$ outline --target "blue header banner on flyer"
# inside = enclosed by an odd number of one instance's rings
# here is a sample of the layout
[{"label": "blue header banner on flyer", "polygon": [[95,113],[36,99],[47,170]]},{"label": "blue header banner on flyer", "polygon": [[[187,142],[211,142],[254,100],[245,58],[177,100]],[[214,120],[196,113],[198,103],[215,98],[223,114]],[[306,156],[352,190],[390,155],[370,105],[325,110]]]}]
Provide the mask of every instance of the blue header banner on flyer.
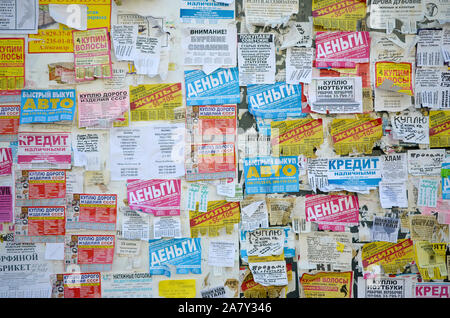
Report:
[{"label": "blue header banner on flyer", "polygon": [[187,106],[208,105],[236,104],[240,103],[240,94],[238,72],[238,68],[220,68],[208,75],[206,75],[203,71],[199,70],[185,71],[186,99]]},{"label": "blue header banner on flyer", "polygon": [[246,158],[244,160],[245,188],[247,194],[273,193],[290,192],[299,192],[299,177],[298,156],[275,157],[265,156],[266,157]]},{"label": "blue header banner on flyer", "polygon": [[328,159],[328,183],[331,185],[361,186],[377,187],[381,179],[381,172],[380,157],[356,157],[354,158],[346,158]]},{"label": "blue header banner on flyer", "polygon": [[450,200],[450,174],[447,172],[450,172],[450,162],[444,162],[441,167],[443,172],[445,171],[445,173],[443,173],[442,179],[442,199],[445,200]]},{"label": "blue header banner on flyer", "polygon": [[171,277],[170,269],[168,265],[172,265],[176,267],[176,274],[201,274],[201,245],[200,238],[182,238],[178,239],[159,239],[149,240],[150,274],[155,275],[164,275],[168,277]]},{"label": "blue header banner on flyer", "polygon": [[302,87],[300,84],[292,85],[285,82],[278,82],[274,84],[254,85],[247,85],[247,101],[250,113],[255,116],[267,119],[284,119],[288,117],[304,117],[308,115],[302,112],[301,95],[302,97]]},{"label": "blue header banner on flyer", "polygon": [[180,13],[180,17],[183,23],[204,23],[215,24],[219,23],[230,22],[234,20],[235,16],[235,6],[234,2],[230,4],[218,2],[214,0],[182,0],[181,4]]},{"label": "blue header banner on flyer", "polygon": [[59,90],[22,90],[21,97],[20,124],[35,123],[49,123],[61,121],[73,121],[76,107],[76,97],[75,90],[69,89],[62,90],[58,89]]}]

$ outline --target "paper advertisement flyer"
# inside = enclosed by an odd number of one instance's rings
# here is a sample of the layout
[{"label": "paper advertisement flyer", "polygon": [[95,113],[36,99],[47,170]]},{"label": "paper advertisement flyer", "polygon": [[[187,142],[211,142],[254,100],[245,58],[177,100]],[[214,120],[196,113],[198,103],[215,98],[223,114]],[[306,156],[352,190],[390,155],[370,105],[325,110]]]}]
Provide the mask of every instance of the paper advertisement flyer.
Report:
[{"label": "paper advertisement flyer", "polygon": [[19,129],[20,109],[20,105],[0,105],[0,132],[1,136],[0,140],[3,140],[17,138],[18,131]]},{"label": "paper advertisement flyer", "polygon": [[369,32],[365,31],[358,32],[316,32],[316,67],[351,68],[356,67],[356,63],[368,63],[370,60],[370,41]]},{"label": "paper advertisement flyer", "polygon": [[102,298],[101,287],[101,275],[98,271],[97,273],[80,273],[60,274],[52,275],[52,298]]},{"label": "paper advertisement flyer", "polygon": [[382,137],[382,118],[374,118],[362,116],[360,118],[354,119],[334,119],[331,124],[330,128],[330,132],[333,142],[335,152],[339,155],[347,155],[355,151],[359,153],[371,154],[375,143]]},{"label": "paper advertisement flyer", "polygon": [[78,128],[111,128],[115,120],[119,118],[123,118],[124,113],[129,109],[129,95],[128,90],[110,90],[106,91],[101,91],[85,93],[77,93],[78,107]]},{"label": "paper advertisement flyer", "polygon": [[156,216],[171,216],[180,215],[181,187],[181,180],[177,179],[156,179],[152,180],[128,180],[127,185],[127,196],[129,207],[133,210],[146,213],[150,213]]},{"label": "paper advertisement flyer", "polygon": [[64,243],[65,227],[66,223],[65,219],[66,215],[64,206],[38,206],[34,207],[24,207],[16,208],[15,223],[15,242],[26,243]]},{"label": "paper advertisement flyer", "polygon": [[102,273],[101,280],[101,288],[102,298],[121,298],[125,297],[130,298],[153,298],[153,280],[151,274],[142,272],[133,273],[123,272],[118,272],[114,273]]},{"label": "paper advertisement flyer", "polygon": [[0,38],[0,90],[2,95],[9,91],[16,91],[25,88],[25,38]]},{"label": "paper advertisement flyer", "polygon": [[352,31],[356,30],[358,20],[364,18],[366,13],[366,4],[364,1],[352,0],[348,1],[338,0],[328,0],[324,1],[320,0],[312,0],[312,16],[314,25],[323,27],[329,29],[336,29],[346,31]]},{"label": "paper advertisement flyer", "polygon": [[381,170],[379,157],[351,157],[353,158],[331,159],[328,160],[328,169],[327,174],[329,185],[342,186],[369,187],[376,187],[381,180]]},{"label": "paper advertisement flyer", "polygon": [[130,86],[130,101],[131,121],[165,120],[170,120],[177,119],[178,114],[174,109],[182,105],[182,94],[181,83],[165,83],[163,84],[147,84],[136,86]]},{"label": "paper advertisement flyer", "polygon": [[65,121],[69,124],[71,124],[74,117],[76,106],[76,101],[75,90],[22,90],[21,95],[20,124],[33,123],[47,123]]},{"label": "paper advertisement flyer", "polygon": [[182,0],[180,10],[180,18],[182,23],[195,24],[209,24],[228,23],[234,21],[235,17],[235,6],[234,2],[230,3],[216,1],[206,0],[197,0],[193,1],[189,0]]},{"label": "paper advertisement flyer", "polygon": [[220,68],[208,75],[200,70],[185,71],[186,101],[187,106],[206,105],[212,105],[235,104],[240,103],[239,76],[238,68],[236,67],[234,68]]},{"label": "paper advertisement flyer", "polygon": [[111,271],[114,255],[115,239],[115,235],[66,235],[65,240],[65,265],[66,271],[72,268],[76,268],[81,271],[87,272],[94,271]]},{"label": "paper advertisement flyer", "polygon": [[402,62],[398,63],[390,62],[376,62],[375,65],[375,86],[381,89],[401,93],[412,96],[414,96],[413,89],[413,82],[412,67],[411,63],[406,63]]},{"label": "paper advertisement flyer", "polygon": [[71,133],[61,132],[22,132],[18,134],[18,147],[17,162],[20,169],[52,168],[61,169],[70,169],[71,165]]},{"label": "paper advertisement flyer", "polygon": [[323,142],[324,137],[322,119],[303,119],[279,121],[271,121],[271,136],[272,152],[274,156],[285,156],[304,155],[307,157],[315,157],[314,149],[318,149]]},{"label": "paper advertisement flyer", "polygon": [[66,170],[22,170],[20,171],[16,171],[15,176],[16,181],[15,184],[15,192],[16,206],[29,205],[39,205],[43,203],[50,204],[60,204],[65,200],[66,192]]},{"label": "paper advertisement flyer", "polygon": [[353,298],[352,289],[353,291],[353,272],[321,272],[314,274],[310,274],[306,273],[301,276],[300,281],[306,298]]},{"label": "paper advertisement flyer", "polygon": [[288,192],[297,192],[299,189],[298,157],[292,156],[285,157],[267,157],[245,158],[244,163],[245,189],[247,194],[267,193]]},{"label": "paper advertisement flyer", "polygon": [[[358,225],[359,217],[359,205],[357,196],[322,195],[306,195],[305,202],[306,221],[311,222],[315,222],[320,225],[343,226],[353,226]],[[329,229],[328,227],[321,229]]]},{"label": "paper advertisement flyer", "polygon": [[8,186],[0,186],[0,222],[4,223],[8,223],[13,221],[13,200],[12,187]]},{"label": "paper advertisement flyer", "polygon": [[430,148],[434,148],[449,147],[450,145],[450,110],[436,111],[431,110],[429,117],[429,128],[430,144]]},{"label": "paper advertisement flyer", "polygon": [[196,210],[189,210],[189,221],[191,233],[191,237],[198,237],[200,235],[204,236],[208,233],[210,237],[218,236],[221,229],[225,227],[225,232],[229,234],[232,233],[235,224],[239,223],[240,217],[240,204],[237,202],[228,202],[225,200],[219,200],[215,201],[208,201],[207,212],[199,212],[199,206],[198,204]]},{"label": "paper advertisement flyer", "polygon": [[80,229],[103,230],[115,230],[117,214],[117,194],[80,194],[76,193],[69,196],[67,204],[67,220],[66,229]]},{"label": "paper advertisement flyer", "polygon": [[296,85],[291,85],[284,82],[278,82],[274,84],[258,85],[249,85],[247,88],[247,101],[250,113],[258,117],[270,119],[284,119],[289,116],[292,117],[305,117],[307,114],[302,113],[301,104],[302,87],[300,84]]},{"label": "paper advertisement flyer", "polygon": [[112,65],[110,52],[111,48],[109,36],[107,28],[98,28],[85,31],[79,31],[73,30],[74,56],[75,69],[76,75],[75,80],[78,82],[93,80],[95,78],[112,78]]},{"label": "paper advertisement flyer", "polygon": [[324,114],[331,113],[363,113],[363,102],[362,81],[362,77],[319,77],[312,79],[309,91],[308,103],[311,105],[311,111]]},{"label": "paper advertisement flyer", "polygon": [[414,260],[414,252],[413,241],[410,239],[400,239],[396,243],[384,242],[375,242],[364,244],[362,248],[362,261],[364,272],[364,278],[373,278],[374,275],[382,273],[382,271],[386,274],[396,274],[403,271],[406,266]]},{"label": "paper advertisement flyer", "polygon": [[188,152],[185,162],[186,172],[186,180],[190,181],[199,180],[234,178],[236,174],[236,164],[235,143],[226,143],[218,144],[214,143],[212,144],[194,144],[190,146],[190,153]]},{"label": "paper advertisement flyer", "polygon": [[13,159],[12,152],[11,148],[0,148],[0,176],[6,176],[11,175],[12,171]]},{"label": "paper advertisement flyer", "polygon": [[164,275],[170,278],[171,274],[170,269],[168,265],[172,265],[176,267],[176,274],[201,274],[201,257],[202,251],[200,238],[181,238],[178,239],[149,240],[150,265],[149,269],[151,275]]},{"label": "paper advertisement flyer", "polygon": [[362,277],[358,277],[358,298],[412,298],[413,296],[412,280],[407,278],[395,277],[379,277],[371,279],[365,279]]},{"label": "paper advertisement flyer", "polygon": [[237,35],[237,39],[239,76],[239,86],[246,86],[250,84],[275,84],[275,79],[276,66],[275,59],[275,44],[274,35],[269,33],[251,34],[241,34],[243,33]]}]

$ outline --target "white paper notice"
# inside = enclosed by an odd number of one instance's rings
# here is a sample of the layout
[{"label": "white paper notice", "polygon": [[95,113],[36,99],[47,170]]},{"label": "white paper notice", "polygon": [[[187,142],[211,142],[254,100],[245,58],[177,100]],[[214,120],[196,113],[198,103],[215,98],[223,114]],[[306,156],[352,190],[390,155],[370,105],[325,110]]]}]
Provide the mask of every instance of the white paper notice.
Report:
[{"label": "white paper notice", "polygon": [[286,62],[286,81],[288,84],[311,83],[312,71],[312,67],[314,56],[314,48],[291,47],[287,49]]},{"label": "white paper notice", "polygon": [[192,27],[188,27],[183,30],[182,45],[184,56],[184,65],[206,65],[213,68],[218,67],[232,67],[236,66],[236,40],[237,32],[236,27],[233,23],[228,25]]},{"label": "white paper notice", "polygon": [[111,26],[111,36],[114,48],[114,52],[117,59],[118,60],[132,61],[134,57],[136,48],[136,44],[138,32],[138,24],[116,24]]},{"label": "white paper notice", "polygon": [[398,207],[407,208],[408,206],[406,183],[380,182],[379,185],[379,191],[380,201],[382,208],[387,208]]},{"label": "white paper notice", "polygon": [[128,210],[123,211],[122,230],[122,236],[124,239],[135,240],[142,240],[149,241],[149,231],[150,227],[149,223],[149,215],[145,214],[138,213],[134,211]]},{"label": "white paper notice", "polygon": [[162,38],[143,36],[137,36],[136,47],[136,53],[133,60],[135,65],[137,74],[146,75],[150,77],[155,77],[158,73],[160,61],[161,49],[161,44]]},{"label": "white paper notice", "polygon": [[9,34],[38,34],[39,9],[39,0],[2,0],[0,3],[0,34],[6,33]]},{"label": "white paper notice", "polygon": [[408,177],[407,164],[407,160],[406,153],[393,153],[395,154],[384,155],[380,156],[381,164],[381,168],[382,180],[388,182],[393,182],[406,181]]},{"label": "white paper notice", "polygon": [[211,241],[209,245],[208,265],[212,266],[223,267],[233,267],[235,262],[235,258],[236,247],[234,242],[220,241]]},{"label": "white paper notice", "polygon": [[259,34],[238,34],[238,55],[239,77],[239,86],[246,86],[250,84],[275,84],[275,78],[276,65],[275,60],[275,53],[274,34],[268,34],[263,33]]},{"label": "white paper notice", "polygon": [[185,173],[184,162],[185,140],[185,123],[175,123],[173,124],[153,124],[147,127],[146,137],[147,136],[152,136],[152,142],[148,142],[149,141],[148,137],[146,139],[148,146],[150,149],[150,156],[146,162],[151,162],[151,164],[148,179],[166,179],[182,177]]},{"label": "white paper notice", "polygon": [[256,201],[242,208],[241,219],[241,230],[252,231],[261,227],[269,227],[268,215],[268,211],[267,206],[265,201]]},{"label": "white paper notice", "polygon": [[63,261],[64,259],[64,243],[46,243],[45,258],[47,260],[59,260]]},{"label": "white paper notice", "polygon": [[391,123],[393,131],[393,137],[409,143],[429,144],[429,116],[424,116],[420,113],[407,113],[403,115],[392,116]]},{"label": "white paper notice", "polygon": [[101,170],[100,150],[100,146],[103,142],[102,134],[92,133],[77,133],[72,140],[72,147],[74,155],[74,166],[85,167],[87,171],[96,171]]},{"label": "white paper notice", "polygon": [[153,219],[154,225],[153,224],[154,232],[154,239],[169,238],[181,238],[181,224],[180,217],[176,216],[163,216],[161,217],[156,217]]},{"label": "white paper notice", "polygon": [[148,163],[150,155],[149,154],[149,132],[147,127],[136,127],[134,128],[116,128],[111,130],[110,141],[110,160],[111,180],[144,179],[148,179],[149,171],[150,167]]},{"label": "white paper notice", "polygon": [[445,157],[445,149],[425,149],[421,150],[408,150],[408,173],[415,176],[419,176],[423,175],[430,176],[439,176],[441,172],[441,165]]}]

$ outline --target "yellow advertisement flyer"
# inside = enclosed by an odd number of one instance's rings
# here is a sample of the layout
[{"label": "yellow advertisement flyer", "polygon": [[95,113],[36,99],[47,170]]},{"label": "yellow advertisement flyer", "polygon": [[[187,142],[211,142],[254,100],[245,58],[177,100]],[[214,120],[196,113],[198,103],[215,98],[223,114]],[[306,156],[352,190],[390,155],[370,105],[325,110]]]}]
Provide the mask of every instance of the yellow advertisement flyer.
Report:
[{"label": "yellow advertisement flyer", "polygon": [[396,274],[403,271],[405,266],[414,260],[414,250],[413,241],[410,239],[402,239],[395,243],[380,241],[364,244],[362,248],[362,259],[364,271],[368,272],[377,273],[380,265],[386,274]]},{"label": "yellow advertisement flyer", "polygon": [[357,26],[357,21],[364,18],[366,14],[366,5],[365,1],[353,0],[312,0],[312,13],[314,25],[321,26],[326,29],[332,29],[346,31],[355,31]]},{"label": "yellow advertisement flyer", "polygon": [[195,298],[196,294],[196,283],[195,279],[186,279],[182,280],[164,280],[159,282],[158,287],[160,297],[169,298]]},{"label": "yellow advertisement flyer", "polygon": [[39,6],[45,6],[51,4],[55,4],[68,5],[72,4],[87,5],[87,28],[89,29],[106,27],[110,31],[111,17],[111,2],[114,0],[39,0]]},{"label": "yellow advertisement flyer", "polygon": [[273,155],[276,156],[297,156],[302,154],[308,157],[315,157],[314,150],[320,147],[324,140],[322,119],[300,119],[296,120],[272,121],[271,126],[271,139]]},{"label": "yellow advertisement flyer", "polygon": [[207,212],[198,212],[199,206],[198,203],[196,211],[189,211],[190,219],[191,237],[194,238],[198,236],[198,234],[205,235],[209,232],[209,236],[218,236],[221,228],[226,227],[226,234],[231,234],[235,224],[239,223],[240,217],[240,207],[239,202],[228,202],[225,200],[221,200],[217,201],[209,201],[207,205]]},{"label": "yellow advertisement flyer", "polygon": [[28,51],[29,54],[38,53],[73,53],[72,29],[66,27],[60,24],[58,29],[39,29],[37,34],[29,34]]},{"label": "yellow advertisement flyer", "polygon": [[450,110],[431,110],[429,116],[429,128],[430,148],[437,148],[450,147]]},{"label": "yellow advertisement flyer", "polygon": [[448,274],[446,261],[446,257],[447,243],[431,243],[427,241],[416,241],[414,247],[415,247],[416,261],[417,266],[421,275],[424,280],[442,280],[447,278]]},{"label": "yellow advertisement flyer", "polygon": [[349,271],[350,272],[320,272],[316,274],[312,274],[304,273],[300,279],[301,284],[306,298],[352,298],[353,280],[353,272]]},{"label": "yellow advertisement flyer", "polygon": [[167,120],[171,120],[175,119],[175,113],[174,109],[182,105],[182,92],[181,83],[166,83],[162,84],[148,84],[136,86],[130,86],[130,101],[131,121]]},{"label": "yellow advertisement flyer", "polygon": [[375,69],[376,87],[382,89],[396,92],[401,93],[412,96],[414,95],[413,91],[412,68],[411,63],[380,62],[375,62]]},{"label": "yellow advertisement flyer", "polygon": [[73,31],[74,55],[75,71],[76,75],[75,80],[79,82],[92,80],[96,78],[112,78],[112,65],[110,51],[110,43],[109,34],[106,27],[84,31]]},{"label": "yellow advertisement flyer", "polygon": [[330,132],[336,154],[341,155],[347,155],[352,152],[355,151],[366,154],[371,154],[374,143],[381,139],[382,135],[382,119],[378,118],[374,119],[367,116],[362,116],[356,119],[334,119],[331,124],[331,130]]},{"label": "yellow advertisement flyer", "polygon": [[0,91],[11,91],[23,89],[25,85],[25,38],[0,38]]}]

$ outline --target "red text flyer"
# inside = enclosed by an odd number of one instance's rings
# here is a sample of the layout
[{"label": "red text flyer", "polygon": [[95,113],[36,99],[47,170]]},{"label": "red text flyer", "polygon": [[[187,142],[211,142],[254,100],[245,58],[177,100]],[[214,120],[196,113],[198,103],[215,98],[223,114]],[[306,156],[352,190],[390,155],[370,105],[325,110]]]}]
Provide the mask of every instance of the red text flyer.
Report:
[{"label": "red text flyer", "polygon": [[22,176],[27,176],[29,185],[29,199],[55,199],[64,198],[66,194],[66,175],[64,170],[26,170],[22,172]]},{"label": "red text flyer", "polygon": [[20,105],[0,105],[0,135],[16,135],[18,134],[20,115]]},{"label": "red text flyer", "polygon": [[110,42],[108,30],[107,28],[98,28],[85,31],[79,31],[73,30],[74,54],[75,71],[76,75],[75,79],[77,82],[93,80],[95,78],[112,78],[112,65],[110,51]]},{"label": "red text flyer", "polygon": [[177,179],[157,179],[153,180],[127,180],[127,196],[130,209],[141,212],[151,213],[155,216],[173,216],[180,215],[181,187],[181,180]]},{"label": "red text flyer", "polygon": [[114,254],[115,240],[114,235],[71,235],[66,236],[65,247],[65,258],[66,268],[69,269],[69,266],[73,266],[81,271],[111,271]]},{"label": "red text flyer", "polygon": [[344,226],[354,226],[358,225],[359,219],[359,206],[358,197],[353,195],[346,196],[344,195],[306,195],[305,205],[306,221],[319,223],[319,229],[337,231],[341,232],[345,230]]},{"label": "red text flyer", "polygon": [[205,144],[191,145],[190,157],[188,152],[188,155],[186,162],[186,179],[190,181],[194,180],[228,178],[234,178],[235,176],[236,165],[235,158],[235,143],[224,143],[222,144]]},{"label": "red text flyer", "polygon": [[415,284],[415,298],[450,298],[449,292],[450,288],[450,283],[446,282],[420,282]]},{"label": "red text flyer", "polygon": [[188,127],[192,130],[191,132],[194,136],[201,135],[199,136],[224,135],[236,135],[236,124],[237,116],[236,105],[205,105],[203,106],[194,106],[187,108],[187,121]]},{"label": "red text flyer", "polygon": [[68,200],[67,227],[69,229],[81,229],[104,230],[115,230],[115,227],[117,215],[117,194],[72,194]]},{"label": "red text flyer", "polygon": [[25,84],[25,38],[0,38],[0,95],[7,95],[11,93],[17,93],[17,90],[24,88]]},{"label": "red text flyer", "polygon": [[20,169],[33,169],[37,168],[50,169],[71,169],[71,133],[63,132],[22,132],[18,134],[18,150],[17,161]]},{"label": "red text flyer", "polygon": [[413,84],[412,67],[411,63],[407,63],[381,62],[375,62],[375,69],[376,87],[382,89],[402,93],[407,95],[414,96],[413,89]]},{"label": "red text flyer", "polygon": [[99,271],[95,273],[79,273],[61,274],[57,274],[55,278],[52,282],[52,298],[101,298],[101,277]]},{"label": "red text flyer", "polygon": [[316,67],[323,68],[333,67],[334,68],[354,68],[357,63],[368,63],[370,60],[370,41],[369,32],[365,31],[360,32],[316,32]]},{"label": "red text flyer", "polygon": [[15,239],[19,242],[57,242],[64,243],[65,227],[65,206],[37,206],[35,207],[21,207],[16,209],[18,209],[15,222]]},{"label": "red text flyer", "polygon": [[4,176],[11,175],[12,171],[13,158],[12,157],[12,152],[11,148],[0,148],[0,176]]},{"label": "red text flyer", "polygon": [[115,120],[119,118],[123,118],[124,113],[129,109],[129,99],[128,90],[111,90],[109,91],[82,93],[78,93],[78,98],[77,102],[78,108],[78,127],[80,128],[84,127],[95,128],[111,128]]}]

